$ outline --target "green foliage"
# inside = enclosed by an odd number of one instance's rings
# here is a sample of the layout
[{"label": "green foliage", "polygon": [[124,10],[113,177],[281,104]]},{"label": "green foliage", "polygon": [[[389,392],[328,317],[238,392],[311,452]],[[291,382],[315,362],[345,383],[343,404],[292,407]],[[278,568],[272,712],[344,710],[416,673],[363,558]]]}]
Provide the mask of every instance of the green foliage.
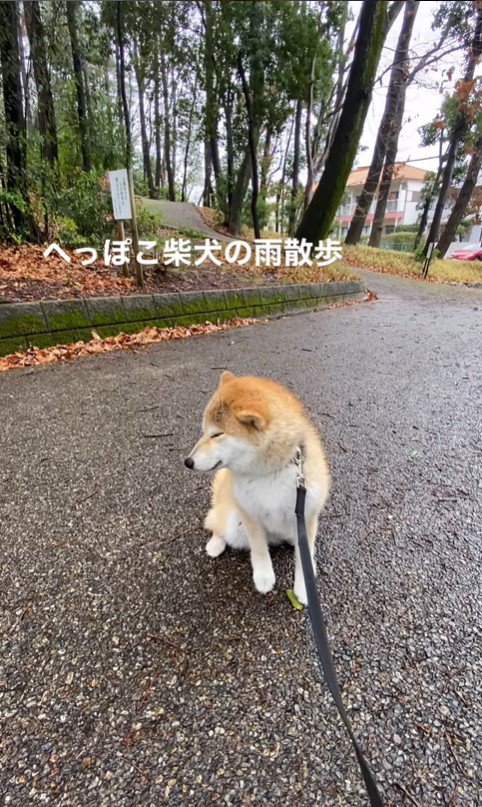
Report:
[{"label": "green foliage", "polygon": [[416,223],[414,224],[401,224],[397,226],[396,232],[397,234],[404,233],[416,233],[418,230],[419,225]]},{"label": "green foliage", "polygon": [[384,249],[394,250],[404,252],[412,252],[415,238],[414,231],[404,232],[397,228],[398,230],[390,234],[386,234],[381,237],[380,247]]},{"label": "green foliage", "polygon": [[18,232],[13,223],[10,213],[11,210],[15,208],[25,213],[27,210],[27,206],[26,202],[18,192],[2,189],[0,185],[0,240],[3,240],[19,244],[23,242],[25,233]]},{"label": "green foliage", "polygon": [[64,219],[70,219],[79,233],[87,239],[91,239],[98,242],[112,234],[113,230],[110,196],[102,176],[92,172],[79,174],[69,187],[61,189],[56,196],[56,215]]},{"label": "green foliage", "polygon": [[138,207],[137,212],[138,229],[140,238],[147,239],[157,238],[159,235],[159,231],[163,225],[162,218],[160,214],[143,205]]},{"label": "green foliage", "polygon": [[66,217],[58,217],[55,223],[55,229],[53,234],[57,242],[66,247],[74,247],[83,245],[86,239],[79,234],[78,228],[74,220]]}]

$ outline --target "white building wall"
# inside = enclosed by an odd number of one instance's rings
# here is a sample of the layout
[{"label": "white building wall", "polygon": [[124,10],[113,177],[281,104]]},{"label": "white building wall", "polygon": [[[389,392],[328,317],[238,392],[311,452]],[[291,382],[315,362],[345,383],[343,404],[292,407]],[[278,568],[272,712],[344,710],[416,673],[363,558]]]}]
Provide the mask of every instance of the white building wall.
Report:
[{"label": "white building wall", "polygon": [[419,192],[424,184],[418,180],[409,180],[404,183],[407,187],[405,192],[405,207],[400,209],[404,210],[404,216],[400,224],[410,225],[416,223],[419,216],[419,211],[417,208],[418,201],[412,199],[413,192]]}]

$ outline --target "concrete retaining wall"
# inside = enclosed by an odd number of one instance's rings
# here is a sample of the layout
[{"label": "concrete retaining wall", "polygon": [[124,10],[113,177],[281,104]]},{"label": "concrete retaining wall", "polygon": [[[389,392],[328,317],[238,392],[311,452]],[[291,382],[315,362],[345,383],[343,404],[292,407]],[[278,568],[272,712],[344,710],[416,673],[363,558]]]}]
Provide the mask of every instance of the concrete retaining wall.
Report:
[{"label": "concrete retaining wall", "polygon": [[90,340],[93,328],[102,337],[124,332],[133,333],[147,326],[167,327],[174,325],[186,325],[242,317],[264,317],[315,309],[317,306],[339,301],[361,299],[364,295],[364,284],[360,281],[352,280],[318,284],[273,286],[228,290],[114,297],[96,297],[79,300],[51,300],[40,302],[0,304],[0,357],[34,345],[40,347]]}]

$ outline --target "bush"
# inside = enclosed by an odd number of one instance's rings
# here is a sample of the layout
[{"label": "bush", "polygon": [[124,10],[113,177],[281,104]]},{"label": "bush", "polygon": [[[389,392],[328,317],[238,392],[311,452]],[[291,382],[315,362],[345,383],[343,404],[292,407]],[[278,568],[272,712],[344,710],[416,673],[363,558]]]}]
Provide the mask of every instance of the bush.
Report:
[{"label": "bush", "polygon": [[93,245],[104,240],[113,233],[113,223],[110,196],[102,177],[94,172],[80,174],[74,180],[71,186],[60,191],[56,196],[55,202],[56,212],[56,221],[67,220],[77,228],[77,235],[83,236],[84,240],[91,240]]},{"label": "bush", "polygon": [[416,224],[402,224],[397,227],[396,232],[397,234],[402,232],[407,233],[417,233],[419,228],[419,223],[414,223]]},{"label": "bush", "polygon": [[412,252],[414,246],[415,236],[413,232],[405,232],[397,229],[397,231],[386,235],[382,235],[380,243],[380,247],[383,249],[387,249],[404,252]]},{"label": "bush", "polygon": [[157,238],[163,225],[162,218],[160,214],[143,205],[141,206],[138,205],[137,210],[137,217],[139,236],[141,240],[146,239]]},{"label": "bush", "polygon": [[62,217],[55,221],[54,238],[62,245],[68,247],[76,247],[85,244],[86,239],[79,234],[77,226],[73,219]]}]

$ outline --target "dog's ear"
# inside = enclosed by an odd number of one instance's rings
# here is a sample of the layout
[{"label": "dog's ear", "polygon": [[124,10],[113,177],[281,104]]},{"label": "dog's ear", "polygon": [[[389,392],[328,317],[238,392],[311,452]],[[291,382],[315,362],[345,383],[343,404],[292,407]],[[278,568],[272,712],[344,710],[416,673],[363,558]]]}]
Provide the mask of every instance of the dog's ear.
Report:
[{"label": "dog's ear", "polygon": [[253,410],[242,410],[235,413],[237,419],[242,423],[253,427],[259,431],[263,430],[266,426],[266,419],[261,412],[257,412]]},{"label": "dog's ear", "polygon": [[235,375],[229,371],[224,371],[221,375],[220,380],[220,384],[223,384],[234,379]]}]

